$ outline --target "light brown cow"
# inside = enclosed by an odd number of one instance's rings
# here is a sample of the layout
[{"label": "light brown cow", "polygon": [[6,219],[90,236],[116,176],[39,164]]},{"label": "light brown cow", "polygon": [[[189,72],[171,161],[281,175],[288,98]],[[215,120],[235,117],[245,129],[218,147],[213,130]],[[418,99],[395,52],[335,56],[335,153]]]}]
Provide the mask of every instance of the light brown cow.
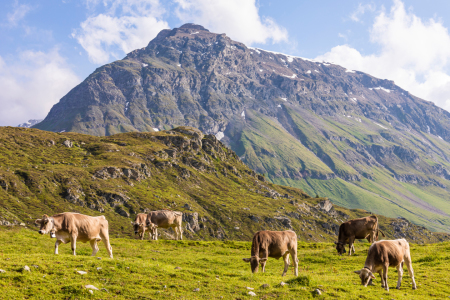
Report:
[{"label": "light brown cow", "polygon": [[155,233],[155,231],[158,226],[151,222],[147,223],[148,214],[146,213],[141,213],[137,215],[135,221],[131,224],[133,224],[135,234],[139,234],[139,237],[142,241],[144,238],[145,230],[148,229],[149,231],[149,235],[150,239],[154,239]]},{"label": "light brown cow", "polygon": [[50,233],[52,238],[56,236],[55,249],[55,254],[58,254],[58,247],[60,243],[66,243],[71,242],[71,247],[74,255],[76,255],[76,241],[84,242],[84,243],[89,241],[93,250],[92,255],[93,256],[97,253],[99,249],[97,245],[98,241],[103,240],[104,243],[110,258],[113,258],[112,249],[109,240],[108,221],[102,216],[93,217],[76,213],[64,212],[66,213],[57,214],[51,217],[44,215],[42,218],[35,221],[36,224],[40,224],[39,234],[45,234]]},{"label": "light brown cow", "polygon": [[265,265],[268,258],[269,257],[278,259],[283,256],[285,267],[282,276],[286,275],[290,263],[289,260],[289,254],[291,255],[294,263],[294,270],[295,276],[298,276],[297,240],[296,232],[289,230],[285,231],[260,231],[255,233],[253,238],[251,252],[251,257],[242,259],[246,262],[250,262],[251,269],[253,273],[258,272],[259,264],[261,264],[262,270],[265,273]]},{"label": "light brown cow", "polygon": [[346,252],[345,250],[345,246],[348,242],[349,246],[349,255],[355,252],[354,243],[355,239],[363,239],[367,238],[368,241],[372,243],[378,240],[378,232],[381,232],[382,236],[385,237],[384,233],[378,229],[378,218],[374,215],[372,216],[350,220],[341,224],[339,230],[338,242],[335,242],[337,251],[341,255]]},{"label": "light brown cow", "polygon": [[362,285],[367,286],[370,280],[376,278],[372,273],[378,272],[381,278],[381,286],[389,291],[387,280],[388,267],[397,267],[398,276],[397,289],[400,289],[403,272],[403,262],[405,262],[412,281],[412,288],[416,290],[416,283],[414,277],[414,270],[413,272],[409,243],[404,239],[399,239],[397,240],[385,240],[373,243],[369,249],[364,268],[354,272],[358,274],[360,277]]},{"label": "light brown cow", "polygon": [[153,239],[157,241],[157,227],[162,228],[168,228],[172,227],[174,229],[177,241],[178,239],[182,240],[182,214],[181,212],[165,210],[158,211],[152,211],[148,213],[147,220],[147,227],[152,223],[157,226],[152,229],[153,233]]}]

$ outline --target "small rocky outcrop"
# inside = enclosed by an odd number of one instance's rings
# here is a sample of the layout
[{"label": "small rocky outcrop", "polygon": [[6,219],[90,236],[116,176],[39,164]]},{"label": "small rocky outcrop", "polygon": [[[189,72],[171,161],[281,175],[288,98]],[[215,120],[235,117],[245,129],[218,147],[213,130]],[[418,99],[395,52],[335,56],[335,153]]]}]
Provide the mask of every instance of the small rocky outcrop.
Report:
[{"label": "small rocky outcrop", "polygon": [[192,212],[194,213],[183,213],[182,221],[186,223],[186,229],[194,233],[200,230],[200,227],[198,221],[198,213],[196,212]]},{"label": "small rocky outcrop", "polygon": [[67,147],[70,148],[74,147],[73,146],[73,145],[72,141],[68,140],[65,140],[62,144]]},{"label": "small rocky outcrop", "polygon": [[96,171],[94,174],[94,176],[101,179],[118,178],[122,176],[123,176],[123,174],[122,170],[116,167],[105,167],[101,169]]}]

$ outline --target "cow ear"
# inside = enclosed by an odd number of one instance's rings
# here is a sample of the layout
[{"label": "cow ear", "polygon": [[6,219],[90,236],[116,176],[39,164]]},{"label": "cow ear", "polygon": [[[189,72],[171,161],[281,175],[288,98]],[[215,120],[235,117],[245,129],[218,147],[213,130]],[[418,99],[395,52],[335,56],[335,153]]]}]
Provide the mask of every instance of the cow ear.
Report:
[{"label": "cow ear", "polygon": [[251,258],[243,258],[243,261],[248,262],[252,261],[251,260]]},{"label": "cow ear", "polygon": [[361,272],[361,270],[357,270],[359,271],[355,271],[353,272],[359,275]]},{"label": "cow ear", "polygon": [[42,220],[43,219],[37,219],[36,221],[35,219],[35,224],[41,224]]},{"label": "cow ear", "polygon": [[375,277],[372,272],[370,272],[369,277],[373,279],[375,279]]},{"label": "cow ear", "polygon": [[266,262],[267,260],[267,258],[263,258],[259,260],[260,264],[262,262]]}]

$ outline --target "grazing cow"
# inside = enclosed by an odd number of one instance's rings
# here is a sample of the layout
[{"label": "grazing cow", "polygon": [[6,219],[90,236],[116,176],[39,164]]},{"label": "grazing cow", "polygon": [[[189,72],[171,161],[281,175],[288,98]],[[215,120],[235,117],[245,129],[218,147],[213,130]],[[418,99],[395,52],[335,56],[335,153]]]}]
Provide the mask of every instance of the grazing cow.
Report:
[{"label": "grazing cow", "polygon": [[50,217],[45,214],[42,218],[35,221],[36,224],[40,224],[39,234],[51,233],[51,237],[56,237],[55,248],[55,254],[58,254],[58,247],[60,243],[66,243],[71,242],[71,247],[74,255],[76,255],[76,242],[79,241],[84,243],[89,241],[93,250],[92,255],[93,256],[97,253],[99,249],[97,245],[98,241],[103,240],[104,243],[110,258],[113,258],[112,249],[109,240],[108,222],[103,215],[95,217],[83,215],[78,213],[65,212]]},{"label": "grazing cow", "polygon": [[135,234],[139,234],[140,239],[143,240],[144,238],[145,230],[148,229],[149,231],[149,235],[150,239],[154,239],[155,234],[154,233],[156,229],[158,226],[150,222],[148,224],[147,221],[148,214],[144,213],[141,213],[136,216],[135,222],[134,220],[133,225]]},{"label": "grazing cow", "polygon": [[378,220],[376,216],[367,217],[351,220],[345,222],[340,225],[339,230],[338,242],[335,242],[337,251],[341,255],[346,252],[345,250],[345,246],[348,242],[349,246],[349,255],[355,252],[354,243],[355,239],[363,239],[367,238],[368,242],[374,243],[378,238],[378,232],[380,231],[383,237],[385,237],[384,233],[378,229]]},{"label": "grazing cow", "polygon": [[153,235],[153,239],[157,241],[157,227],[162,228],[168,228],[172,227],[174,229],[177,241],[178,239],[182,240],[182,214],[181,212],[165,210],[158,211],[152,211],[148,213],[147,218],[147,225],[150,229],[152,223],[157,226],[151,229]]},{"label": "grazing cow", "polygon": [[399,239],[397,240],[385,240],[373,243],[369,248],[367,257],[365,263],[364,268],[355,272],[360,276],[361,282],[362,285],[367,286],[370,280],[376,278],[372,273],[378,272],[381,278],[381,286],[389,291],[387,280],[388,267],[397,267],[398,276],[397,289],[400,289],[403,272],[403,263],[405,262],[412,281],[412,288],[416,290],[416,283],[414,277],[414,273],[410,253],[410,248],[408,242],[404,239]]},{"label": "grazing cow", "polygon": [[251,257],[242,259],[246,262],[250,262],[251,269],[253,273],[258,272],[259,264],[261,264],[262,270],[265,273],[265,265],[268,258],[269,257],[278,259],[283,256],[285,267],[282,276],[286,275],[289,265],[289,254],[291,255],[294,262],[294,268],[295,276],[298,276],[297,240],[296,232],[289,230],[286,231],[260,231],[255,233],[253,238],[251,252]]}]

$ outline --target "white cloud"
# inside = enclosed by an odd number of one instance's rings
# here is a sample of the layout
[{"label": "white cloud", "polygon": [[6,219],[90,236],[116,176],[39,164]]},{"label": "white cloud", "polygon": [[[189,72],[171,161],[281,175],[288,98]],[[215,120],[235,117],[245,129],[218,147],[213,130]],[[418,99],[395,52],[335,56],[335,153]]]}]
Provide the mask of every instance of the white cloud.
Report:
[{"label": "white cloud", "polygon": [[19,21],[21,21],[32,8],[30,5],[24,4],[20,4],[19,5],[18,0],[15,0],[13,6],[14,9],[13,12],[7,14],[7,17],[8,25],[13,27],[18,25]]},{"label": "white cloud", "polygon": [[40,119],[44,118],[52,106],[73,87],[81,81],[68,66],[65,60],[59,54],[56,48],[46,53],[40,52],[26,51],[22,52],[10,62],[0,57],[0,126],[16,126],[31,119]]},{"label": "white cloud", "polygon": [[373,12],[375,9],[375,5],[371,4],[364,4],[359,3],[358,7],[355,11],[354,10],[350,16],[350,19],[353,21],[358,22],[362,22],[361,19],[362,16],[367,12]]},{"label": "white cloud", "polygon": [[259,15],[258,8],[254,0],[175,0],[178,4],[176,11],[178,18],[183,22],[190,22],[199,24],[214,32],[221,33],[225,33],[232,38],[248,45],[255,43],[265,43],[269,40],[275,43],[288,40],[288,33],[286,29],[280,26],[272,19],[268,17],[262,17]]},{"label": "white cloud", "polygon": [[342,45],[334,47],[327,53],[316,58],[318,60],[330,61],[344,66],[349,69],[363,71],[380,78],[385,78],[393,80],[401,87],[424,99],[429,100],[450,111],[450,77],[447,73],[450,69],[450,35],[442,23],[434,19],[424,21],[418,17],[411,11],[406,11],[403,3],[399,0],[395,0],[389,12],[383,10],[376,16],[370,32],[370,41],[380,47],[379,53],[363,55],[356,49],[348,45]]},{"label": "white cloud", "polygon": [[[164,13],[164,9],[160,5],[158,0],[119,0],[115,1],[109,0],[104,0],[102,2],[104,12],[95,14],[89,17],[80,24],[80,28],[73,31],[72,35],[85,50],[88,54],[90,61],[97,64],[102,64],[108,62],[111,56],[116,59],[121,57],[125,53],[146,46],[162,29],[169,28],[168,23],[161,19]],[[87,5],[90,10],[96,7],[100,4],[99,0],[88,0]]]}]

